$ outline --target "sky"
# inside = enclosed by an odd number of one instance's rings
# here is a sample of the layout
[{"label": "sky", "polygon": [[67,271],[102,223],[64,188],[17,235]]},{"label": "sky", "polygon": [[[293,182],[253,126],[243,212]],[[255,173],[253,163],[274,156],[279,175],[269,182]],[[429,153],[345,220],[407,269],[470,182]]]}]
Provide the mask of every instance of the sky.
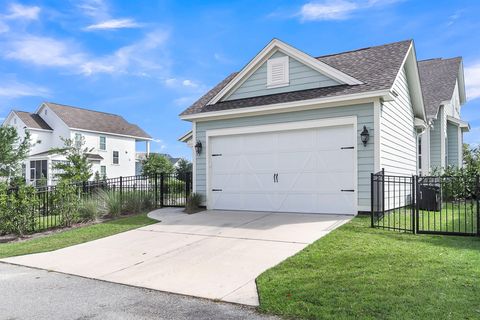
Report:
[{"label": "sky", "polygon": [[309,1],[254,0],[232,1],[160,1],[66,0],[10,1],[0,0],[0,120],[6,117],[11,109],[16,109],[34,112],[44,100],[122,115],[127,120],[140,126],[153,137],[152,151],[191,158],[191,150],[176,140],[191,128],[190,123],[180,120],[178,115],[193,102],[230,73],[241,69],[273,38],[277,38],[313,56],[323,55],[408,39],[414,39],[418,59],[462,56],[464,61],[468,101],[462,108],[462,118],[470,122],[471,132],[465,135],[465,142],[478,145],[480,138],[480,1],[376,0],[331,0]]}]

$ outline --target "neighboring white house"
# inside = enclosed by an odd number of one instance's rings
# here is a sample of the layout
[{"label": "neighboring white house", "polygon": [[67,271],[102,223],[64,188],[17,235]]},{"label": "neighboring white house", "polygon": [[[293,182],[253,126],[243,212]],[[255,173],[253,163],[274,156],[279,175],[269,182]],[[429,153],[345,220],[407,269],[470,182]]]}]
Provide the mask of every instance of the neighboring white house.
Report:
[{"label": "neighboring white house", "polygon": [[[145,152],[137,152],[136,155],[136,167],[135,172],[136,170],[136,175],[141,175],[143,170],[143,163],[147,158],[148,154]],[[169,154],[157,153],[150,153],[150,155],[155,154],[157,154],[161,156],[165,156],[171,163],[175,168],[177,168],[180,160],[181,160],[181,158],[173,157]]]},{"label": "neighboring white house", "polygon": [[77,141],[84,139],[86,148],[93,149],[89,154],[93,173],[98,172],[103,177],[112,178],[122,176],[135,176],[135,166],[136,142],[145,141],[147,152],[149,152],[150,136],[138,126],[130,123],[120,116],[111,114],[48,102],[44,102],[35,113],[13,110],[2,124],[13,126],[23,139],[27,130],[31,137],[31,147],[29,155],[23,167],[26,182],[35,183],[42,179],[46,179],[48,184],[55,184],[57,177],[53,166],[57,162],[66,160],[64,156],[50,153],[50,149],[64,146],[62,139],[73,139]]},{"label": "neighboring white house", "polygon": [[[427,70],[429,62],[417,62],[414,43],[410,40],[318,57],[313,57],[275,38],[241,70],[230,75],[181,114],[181,119],[192,122],[192,131],[179,139],[193,147],[193,190],[204,197],[204,204],[210,209],[251,210],[262,211],[349,214],[370,210],[370,174],[385,169],[386,174],[408,176],[419,173],[428,174],[434,160],[443,166],[447,163],[461,165],[460,151],[463,133],[469,125],[460,119],[460,106],[465,100],[461,59],[456,59],[455,67],[441,68],[440,76]],[[440,159],[434,158],[435,143],[439,143]],[[440,139],[432,139],[434,130],[441,130]],[[439,86],[426,84],[440,82]],[[420,168],[418,158],[423,162]]]}]

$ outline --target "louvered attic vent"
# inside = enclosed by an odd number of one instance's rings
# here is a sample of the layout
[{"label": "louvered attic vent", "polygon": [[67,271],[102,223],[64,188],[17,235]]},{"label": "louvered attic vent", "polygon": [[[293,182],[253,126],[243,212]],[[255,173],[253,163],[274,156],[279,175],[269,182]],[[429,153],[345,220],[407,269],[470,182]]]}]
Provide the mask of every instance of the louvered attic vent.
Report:
[{"label": "louvered attic vent", "polygon": [[267,87],[270,88],[285,86],[289,85],[289,59],[287,55],[283,57],[268,59],[267,64]]}]

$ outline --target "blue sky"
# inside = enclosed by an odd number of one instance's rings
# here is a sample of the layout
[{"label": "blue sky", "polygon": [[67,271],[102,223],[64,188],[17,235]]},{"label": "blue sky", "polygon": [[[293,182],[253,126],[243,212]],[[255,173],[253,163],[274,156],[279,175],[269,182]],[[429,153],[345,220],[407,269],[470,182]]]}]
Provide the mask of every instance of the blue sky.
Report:
[{"label": "blue sky", "polygon": [[480,142],[480,21],[480,1],[337,0],[319,1],[154,1],[72,0],[0,1],[0,118],[4,118],[12,108],[33,111],[45,100],[120,114],[130,121],[139,125],[154,137],[152,150],[190,158],[190,150],[176,139],[190,128],[190,124],[179,119],[178,114],[228,74],[241,68],[274,37],[278,38],[312,55],[322,55],[407,39],[415,39],[418,59],[463,56],[466,74],[468,101],[462,111],[462,117],[470,122],[473,131],[465,136],[466,142],[476,144]]}]

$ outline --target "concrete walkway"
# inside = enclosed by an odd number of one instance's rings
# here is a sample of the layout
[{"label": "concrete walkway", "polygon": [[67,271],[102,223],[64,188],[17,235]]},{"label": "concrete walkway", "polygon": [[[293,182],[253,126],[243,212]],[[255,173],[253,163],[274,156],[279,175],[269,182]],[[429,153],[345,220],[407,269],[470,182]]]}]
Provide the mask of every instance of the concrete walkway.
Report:
[{"label": "concrete walkway", "polygon": [[51,252],[9,258],[2,260],[10,263],[28,266],[152,289],[255,306],[259,304],[255,280],[261,273],[301,250],[311,243],[349,220],[350,216],[256,212],[222,211],[206,211],[192,215],[187,215],[177,209],[161,209],[150,213],[151,217],[162,222],[105,238]]}]

